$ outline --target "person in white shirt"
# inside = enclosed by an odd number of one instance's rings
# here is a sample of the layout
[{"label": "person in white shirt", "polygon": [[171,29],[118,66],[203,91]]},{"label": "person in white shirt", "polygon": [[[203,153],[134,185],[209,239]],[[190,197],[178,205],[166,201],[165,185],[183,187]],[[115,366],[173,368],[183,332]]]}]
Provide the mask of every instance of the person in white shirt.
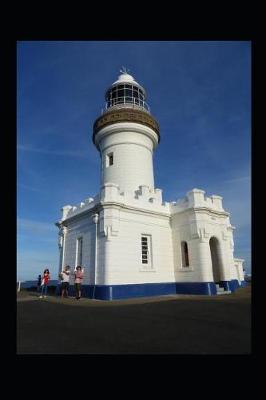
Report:
[{"label": "person in white shirt", "polygon": [[62,290],[61,293],[61,297],[63,298],[66,292],[66,297],[68,297],[69,284],[70,274],[70,266],[65,266],[64,270],[61,273],[62,282],[61,285]]}]

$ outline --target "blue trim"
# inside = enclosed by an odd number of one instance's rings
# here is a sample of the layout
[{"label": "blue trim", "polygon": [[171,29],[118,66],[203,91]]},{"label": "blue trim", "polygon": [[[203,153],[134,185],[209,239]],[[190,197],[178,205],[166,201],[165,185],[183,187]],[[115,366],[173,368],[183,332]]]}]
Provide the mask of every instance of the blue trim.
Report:
[{"label": "blue trim", "polygon": [[[81,285],[81,296],[83,297],[94,298],[93,293],[94,285]],[[69,296],[76,296],[76,293],[74,285],[70,285],[69,288]]]},{"label": "blue trim", "polygon": [[109,286],[102,285],[96,286],[95,291],[95,298],[98,299],[108,300],[117,299],[122,299],[138,297],[153,296],[172,294],[176,293],[175,290],[175,283],[148,283],[144,284],[135,284],[115,285]]},{"label": "blue trim", "polygon": [[241,281],[240,285],[239,282],[239,281],[235,279],[233,280],[227,281],[223,281],[219,282],[219,285],[223,287],[224,287],[225,290],[229,290],[229,291],[233,292],[239,288],[241,287],[245,287],[247,285],[245,281]]},{"label": "blue trim", "polygon": [[[101,300],[108,300],[123,299],[139,297],[146,297],[173,294],[184,294],[207,295],[216,295],[216,287],[214,282],[175,282],[173,283],[156,283],[136,284],[114,285],[98,285],[94,287],[94,285],[82,285],[81,290],[82,297],[86,297]],[[70,285],[69,290],[69,296],[75,296],[75,289],[73,285]]]},{"label": "blue trim", "polygon": [[229,285],[229,291],[230,289],[232,293],[233,292],[240,287],[239,283],[237,279],[233,279],[235,280],[228,281]]},{"label": "blue trim", "polygon": [[174,285],[176,285],[176,293],[179,294],[190,294],[209,295],[216,295],[217,291],[216,290],[216,286],[214,282],[178,282]]}]

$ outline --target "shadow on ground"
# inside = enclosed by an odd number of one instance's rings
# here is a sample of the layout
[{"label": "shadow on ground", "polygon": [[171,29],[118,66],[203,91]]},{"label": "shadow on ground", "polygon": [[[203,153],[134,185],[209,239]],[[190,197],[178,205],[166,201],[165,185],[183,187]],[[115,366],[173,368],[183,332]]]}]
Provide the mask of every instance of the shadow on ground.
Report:
[{"label": "shadow on ground", "polygon": [[73,298],[63,299],[53,296],[49,296],[45,299],[39,299],[36,293],[19,293],[17,307],[17,354],[170,354],[249,354],[251,350],[251,312],[250,308],[251,292],[251,286],[237,290],[234,294],[219,296],[166,296],[115,301],[110,302],[85,299],[78,301]]}]

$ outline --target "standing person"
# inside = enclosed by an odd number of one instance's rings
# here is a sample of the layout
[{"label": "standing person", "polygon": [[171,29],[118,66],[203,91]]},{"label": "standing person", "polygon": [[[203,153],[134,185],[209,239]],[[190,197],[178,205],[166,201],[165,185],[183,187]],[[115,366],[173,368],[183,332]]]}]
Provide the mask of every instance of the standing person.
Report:
[{"label": "standing person", "polygon": [[84,273],[81,267],[82,266],[77,266],[75,272],[74,270],[75,281],[74,279],[76,294],[76,298],[78,301],[81,297],[81,287],[82,281],[84,277]]},{"label": "standing person", "polygon": [[64,270],[61,273],[62,280],[61,285],[62,291],[61,295],[63,299],[65,293],[66,293],[66,297],[68,297],[69,284],[70,274],[70,266],[65,266]]},{"label": "standing person", "polygon": [[[41,290],[42,288],[40,298],[47,297],[47,291],[48,283],[50,279],[50,276],[49,269],[45,269],[42,277]],[[43,295],[44,293],[44,297]]]},{"label": "standing person", "polygon": [[61,271],[58,276],[58,279],[56,291],[56,295],[59,296],[61,295],[61,290],[62,278]]},{"label": "standing person", "polygon": [[41,288],[41,284],[42,280],[41,273],[39,276],[38,274],[37,287],[37,292],[40,292]]}]

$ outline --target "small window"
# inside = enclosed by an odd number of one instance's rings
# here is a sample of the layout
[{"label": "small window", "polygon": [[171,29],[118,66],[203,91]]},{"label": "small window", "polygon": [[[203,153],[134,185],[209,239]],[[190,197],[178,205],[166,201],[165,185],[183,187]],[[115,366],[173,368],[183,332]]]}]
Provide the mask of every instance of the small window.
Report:
[{"label": "small window", "polygon": [[142,235],[141,238],[141,261],[143,265],[143,267],[148,268],[152,268],[151,251],[151,236],[147,235]]},{"label": "small window", "polygon": [[187,242],[183,241],[181,243],[182,259],[182,267],[184,268],[189,267],[189,260],[188,249]]},{"label": "small window", "polygon": [[106,166],[108,167],[113,165],[113,153],[108,153],[110,154],[107,154]]}]

